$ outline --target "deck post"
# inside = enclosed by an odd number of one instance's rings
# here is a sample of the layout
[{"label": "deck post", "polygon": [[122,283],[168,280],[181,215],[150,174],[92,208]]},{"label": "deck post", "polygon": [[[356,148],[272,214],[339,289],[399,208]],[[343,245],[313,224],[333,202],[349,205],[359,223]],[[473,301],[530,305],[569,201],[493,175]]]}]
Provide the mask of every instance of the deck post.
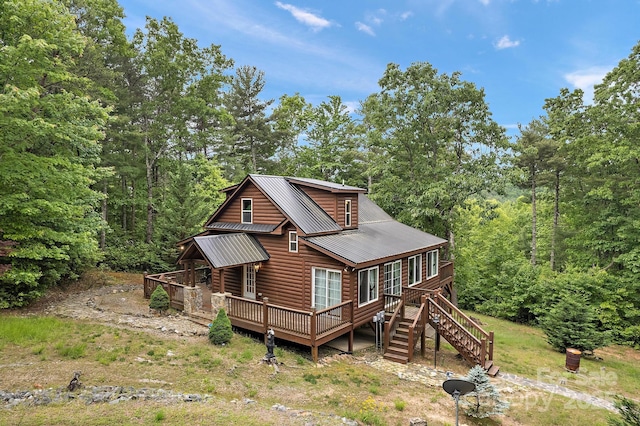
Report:
[{"label": "deck post", "polygon": [[493,356],[494,340],[494,333],[495,332],[491,331],[489,333],[489,360],[493,360]]},{"label": "deck post", "polygon": [[481,366],[483,368],[485,368],[486,359],[487,347],[487,339],[483,337],[481,340],[480,354]]},{"label": "deck post", "polygon": [[351,329],[350,327],[348,352],[353,353],[354,339],[354,317],[353,300],[349,306],[350,308],[350,317]]},{"label": "deck post", "polygon": [[317,321],[316,308],[313,308],[310,314],[310,330],[309,330],[313,361],[317,363],[318,359],[318,348],[316,344],[316,337]]},{"label": "deck post", "polygon": [[225,293],[224,273],[224,268],[223,270],[222,268],[218,270],[219,276],[219,285],[220,287],[219,292],[221,293]]},{"label": "deck post", "polygon": [[421,331],[422,329],[421,338],[421,356],[423,357],[425,356],[426,336],[426,326],[428,313],[427,304],[427,297],[424,293],[421,297],[421,305],[422,309],[421,322]]},{"label": "deck post", "polygon": [[401,308],[401,318],[404,319],[405,317],[405,308],[406,304],[405,297],[405,292],[402,292],[401,297],[401,301],[402,305]]},{"label": "deck post", "polygon": [[266,344],[266,340],[267,332],[269,327],[268,308],[269,297],[264,297],[263,300],[263,326],[264,330],[265,342]]}]

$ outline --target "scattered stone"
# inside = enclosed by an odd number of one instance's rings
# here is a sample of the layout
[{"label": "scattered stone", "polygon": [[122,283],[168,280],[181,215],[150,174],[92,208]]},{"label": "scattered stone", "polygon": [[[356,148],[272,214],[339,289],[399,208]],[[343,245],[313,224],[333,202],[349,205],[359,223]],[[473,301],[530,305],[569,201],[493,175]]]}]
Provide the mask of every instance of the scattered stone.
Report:
[{"label": "scattered stone", "polygon": [[411,420],[410,418],[409,425],[412,426],[427,426],[427,421],[420,418],[412,418]]}]

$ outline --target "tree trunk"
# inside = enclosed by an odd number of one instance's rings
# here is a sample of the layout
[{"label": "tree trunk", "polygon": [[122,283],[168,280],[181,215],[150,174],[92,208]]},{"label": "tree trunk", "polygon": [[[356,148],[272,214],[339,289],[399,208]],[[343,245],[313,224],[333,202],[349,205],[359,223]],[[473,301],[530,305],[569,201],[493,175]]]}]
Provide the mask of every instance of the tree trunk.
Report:
[{"label": "tree trunk", "polygon": [[150,160],[148,152],[145,156],[146,164],[146,173],[147,195],[147,206],[146,229],[146,236],[145,240],[149,245],[152,241],[153,235],[153,179],[154,171],[153,162]]},{"label": "tree trunk", "polygon": [[531,258],[531,263],[534,267],[536,264],[537,240],[537,218],[536,195],[536,175],[534,171],[532,174],[532,225]]},{"label": "tree trunk", "polygon": [[106,235],[107,213],[107,183],[106,178],[103,182],[103,190],[102,211],[102,215],[103,223],[101,228],[100,237],[100,248],[104,251],[106,247]]},{"label": "tree trunk", "polygon": [[555,270],[555,259],[556,241],[557,231],[559,219],[559,187],[560,171],[556,170],[555,176],[554,195],[554,215],[552,232],[551,239],[550,260],[550,264],[551,270]]}]

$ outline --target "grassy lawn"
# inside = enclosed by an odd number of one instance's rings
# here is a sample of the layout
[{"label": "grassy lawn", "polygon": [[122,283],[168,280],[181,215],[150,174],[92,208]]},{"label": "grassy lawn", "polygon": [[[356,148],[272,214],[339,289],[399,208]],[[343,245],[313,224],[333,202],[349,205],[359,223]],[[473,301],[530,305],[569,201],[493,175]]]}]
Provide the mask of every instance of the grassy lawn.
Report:
[{"label": "grassy lawn", "polygon": [[[165,403],[154,401],[130,401],[112,405],[107,403],[87,405],[80,401],[56,405],[0,409],[0,425],[134,425],[223,424],[268,425],[341,424],[340,419],[329,414],[356,419],[362,424],[385,425],[407,425],[410,418],[421,417],[431,425],[450,425],[455,423],[455,408],[452,399],[440,388],[400,379],[397,375],[377,370],[362,361],[372,353],[358,353],[352,358],[336,358],[333,362],[316,365],[309,361],[309,349],[283,348],[278,341],[276,354],[281,364],[279,375],[271,367],[260,363],[266,349],[258,339],[236,334],[229,346],[212,346],[204,337],[184,337],[139,330],[121,329],[95,323],[33,315],[24,318],[3,312],[0,316],[0,390],[27,390],[66,387],[76,370],[84,372],[81,379],[85,386],[131,386],[137,388],[159,388],[185,393],[209,394],[213,397],[205,403]],[[472,314],[482,320],[487,330],[494,330],[496,335],[495,360],[503,371],[548,381],[563,380],[568,387],[602,396],[604,391],[634,397],[640,393],[638,352],[628,348],[614,347],[597,352],[602,360],[581,360],[581,374],[564,373],[564,355],[551,350],[539,330],[480,315]],[[479,421],[461,416],[461,423],[476,425],[604,425],[610,413],[558,396],[516,387],[502,396],[512,404],[506,415]],[[438,358],[438,367],[464,374],[471,367],[456,357],[452,348],[444,344]],[[425,358],[417,357],[416,362],[431,366],[434,352],[427,350]],[[281,403],[298,414],[281,413],[271,408]],[[501,388],[507,384],[494,379]],[[255,401],[247,405],[246,398]]]}]

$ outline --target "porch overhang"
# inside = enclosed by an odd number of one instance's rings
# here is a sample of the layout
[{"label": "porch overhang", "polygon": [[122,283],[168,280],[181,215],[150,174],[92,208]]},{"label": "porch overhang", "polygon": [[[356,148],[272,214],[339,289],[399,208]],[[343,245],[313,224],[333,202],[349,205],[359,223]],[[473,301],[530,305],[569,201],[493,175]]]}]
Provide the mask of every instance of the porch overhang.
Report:
[{"label": "porch overhang", "polygon": [[258,241],[253,236],[243,233],[233,233],[227,234],[200,236],[193,237],[192,247],[187,248],[177,262],[181,263],[189,259],[194,259],[197,251],[209,264],[213,268],[218,269],[265,261],[269,260],[270,256]]}]

